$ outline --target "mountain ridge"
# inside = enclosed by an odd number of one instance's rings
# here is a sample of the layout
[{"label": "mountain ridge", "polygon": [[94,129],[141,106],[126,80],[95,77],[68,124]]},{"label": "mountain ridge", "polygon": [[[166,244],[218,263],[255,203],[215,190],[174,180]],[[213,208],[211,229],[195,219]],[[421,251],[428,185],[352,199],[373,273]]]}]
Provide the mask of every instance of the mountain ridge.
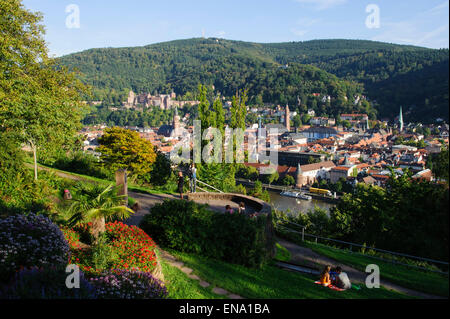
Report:
[{"label": "mountain ridge", "polygon": [[[131,89],[137,92],[166,92],[175,90],[178,95],[193,94],[198,83],[213,85],[224,95],[230,97],[237,89],[248,88],[252,98],[249,102],[253,103],[260,94],[264,102],[296,104],[298,94],[304,96],[320,89],[322,94],[330,94],[334,91],[336,99],[346,96],[351,99],[355,93],[365,94],[373,101],[381,101],[384,105],[373,103],[381,117],[392,117],[398,110],[398,101],[409,101],[404,107],[413,121],[419,115],[427,114],[420,109],[429,106],[429,102],[435,103],[432,107],[433,111],[430,117],[443,117],[448,121],[448,113],[444,109],[448,104],[448,96],[441,87],[439,91],[418,85],[415,91],[401,91],[404,96],[385,97],[386,92],[397,94],[394,88],[382,89],[377,84],[395,85],[395,81],[385,81],[400,76],[414,82],[404,75],[410,73],[421,79],[420,71],[431,68],[437,77],[448,84],[448,74],[432,66],[448,61],[448,49],[435,49],[365,40],[328,39],[293,42],[265,43],[238,41],[215,38],[193,38],[168,41],[137,47],[105,48],[90,49],[61,57],[59,61],[70,68],[76,68],[80,70],[84,82],[93,86],[95,98],[108,97],[116,102],[124,97],[127,90]],[[318,77],[325,81],[323,86],[308,76],[314,77],[316,72],[321,72],[310,67],[307,71],[303,65],[310,65],[325,72]],[[287,72],[281,72],[277,69],[288,64]],[[273,77],[278,77],[283,84],[280,88]],[[335,113],[330,109],[321,113],[329,115]],[[308,88],[304,89],[298,88],[305,81]],[[332,79],[328,74],[336,75],[337,79]],[[432,94],[427,103],[424,98]],[[307,107],[314,107],[315,103],[311,102]],[[265,82],[269,83],[274,87],[266,87]],[[427,70],[427,82],[431,76]],[[372,112],[373,116],[378,112]]]}]

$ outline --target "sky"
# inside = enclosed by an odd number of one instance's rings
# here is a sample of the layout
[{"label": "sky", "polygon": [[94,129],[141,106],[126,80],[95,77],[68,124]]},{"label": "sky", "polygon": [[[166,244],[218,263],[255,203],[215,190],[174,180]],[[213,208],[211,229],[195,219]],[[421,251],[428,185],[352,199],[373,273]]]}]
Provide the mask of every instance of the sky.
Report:
[{"label": "sky", "polygon": [[187,38],[210,37],[265,43],[276,42],[303,41],[318,39],[363,39],[402,44],[407,44],[433,48],[449,48],[449,0],[321,0],[166,0],[162,1],[146,0],[22,0],[27,9],[41,12],[44,17],[43,23],[46,29],[45,37],[52,55],[59,56],[92,48],[142,46],[154,43]]}]

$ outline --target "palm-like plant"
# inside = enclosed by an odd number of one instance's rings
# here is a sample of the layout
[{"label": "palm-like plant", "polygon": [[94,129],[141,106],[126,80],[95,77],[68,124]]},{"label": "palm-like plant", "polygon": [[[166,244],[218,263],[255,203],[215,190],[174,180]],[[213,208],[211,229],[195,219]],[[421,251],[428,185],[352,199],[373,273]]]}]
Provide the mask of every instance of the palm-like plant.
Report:
[{"label": "palm-like plant", "polygon": [[114,218],[125,219],[135,212],[124,205],[124,195],[117,195],[117,188],[112,185],[112,184],[105,188],[98,185],[84,184],[78,184],[76,187],[76,195],[69,209],[69,213],[71,216],[68,221],[70,226],[85,222],[93,222],[90,231],[94,238],[97,240],[100,234],[105,231],[105,220]]}]

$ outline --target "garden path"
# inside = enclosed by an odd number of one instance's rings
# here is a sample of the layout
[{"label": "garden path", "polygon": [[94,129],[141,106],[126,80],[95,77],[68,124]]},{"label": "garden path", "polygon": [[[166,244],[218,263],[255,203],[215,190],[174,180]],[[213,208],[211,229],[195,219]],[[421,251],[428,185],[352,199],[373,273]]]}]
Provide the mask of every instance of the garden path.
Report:
[{"label": "garden path", "polygon": [[[303,263],[319,265],[321,267],[328,265],[337,265],[341,266],[342,270],[347,273],[351,281],[360,284],[365,284],[365,280],[368,274],[346,265],[341,264],[339,261],[326,257],[315,252],[309,248],[300,246],[280,238],[277,238],[278,243],[284,247],[290,252],[291,256],[290,262],[293,263],[305,264]],[[384,288],[397,291],[415,297],[425,299],[445,299],[442,297],[436,296],[402,287],[398,285],[385,280],[380,275],[380,283]]]},{"label": "garden path", "polygon": [[[131,225],[138,225],[144,216],[149,213],[149,209],[157,203],[161,203],[167,199],[180,199],[179,195],[165,194],[153,194],[133,192],[128,191],[128,195],[138,201],[139,205],[138,211],[125,221],[126,224]],[[238,209],[238,204],[234,202],[230,201],[220,200],[195,200],[195,202],[202,204],[208,204],[211,210],[223,213],[225,210],[225,206],[229,205],[236,210]]]}]

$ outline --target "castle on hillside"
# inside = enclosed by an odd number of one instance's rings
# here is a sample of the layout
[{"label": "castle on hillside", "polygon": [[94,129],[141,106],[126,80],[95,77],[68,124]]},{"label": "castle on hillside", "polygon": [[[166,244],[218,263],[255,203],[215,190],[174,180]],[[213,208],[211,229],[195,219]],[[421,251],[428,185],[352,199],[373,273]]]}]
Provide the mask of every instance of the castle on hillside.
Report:
[{"label": "castle on hillside", "polygon": [[199,103],[198,101],[179,101],[175,100],[176,95],[173,91],[171,94],[164,94],[152,95],[148,93],[135,94],[133,91],[130,91],[128,95],[127,100],[122,104],[126,109],[135,108],[139,106],[149,108],[147,107],[158,106],[162,109],[166,110],[171,109],[177,107],[181,107],[186,104],[195,105]]}]

